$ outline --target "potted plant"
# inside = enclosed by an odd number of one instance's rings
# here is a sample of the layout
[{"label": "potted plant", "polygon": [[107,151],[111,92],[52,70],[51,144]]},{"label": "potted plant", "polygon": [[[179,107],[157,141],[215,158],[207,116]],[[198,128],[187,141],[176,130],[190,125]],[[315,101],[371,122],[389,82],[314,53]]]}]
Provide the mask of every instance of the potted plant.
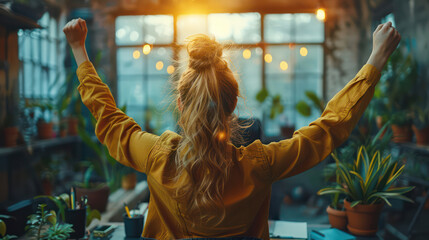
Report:
[{"label": "potted plant", "polygon": [[[305,94],[308,100],[307,101],[303,100],[300,100],[295,106],[296,110],[304,117],[308,117],[312,115],[312,108],[318,109],[317,110],[321,113],[324,111],[325,107],[325,103],[322,99],[318,97],[316,93],[312,91],[306,91]],[[306,102],[309,101],[310,103]]]},{"label": "potted plant", "polygon": [[[262,88],[257,94],[256,96],[256,100],[262,105],[262,104],[266,104],[268,105],[270,110],[269,117],[270,119],[274,119],[278,116],[284,112],[284,105],[282,104],[282,100],[280,95],[279,94],[273,95],[272,96],[266,88]],[[283,136],[284,137],[288,138],[292,137],[293,133],[295,130],[295,126],[289,122],[285,116],[282,117],[281,122],[280,130]]]},{"label": "potted plant", "polygon": [[124,168],[122,172],[121,185],[122,189],[126,190],[130,190],[134,189],[137,183],[137,175],[135,171],[128,167],[122,165]]},{"label": "potted plant", "polygon": [[15,239],[18,237],[14,235],[7,235],[6,232],[7,232],[6,223],[1,219],[10,219],[11,217],[7,215],[0,215],[0,240],[6,240]]},{"label": "potted plant", "polygon": [[30,115],[36,119],[36,122],[38,134],[39,139],[49,139],[54,137],[53,125],[54,125],[52,120],[53,118],[53,114],[54,106],[47,100],[27,100],[25,104],[26,108],[30,108],[32,113]]},{"label": "potted plant", "polygon": [[71,224],[63,223],[62,224],[57,222],[57,216],[55,211],[51,210],[50,211],[46,210],[46,204],[39,204],[38,209],[36,213],[29,216],[28,219],[26,229],[28,237],[31,239],[39,240],[44,239],[57,239],[59,240],[68,239],[70,235],[73,231]]},{"label": "potted plant", "polygon": [[393,140],[395,142],[406,142],[411,141],[412,134],[410,125],[411,121],[410,106],[413,106],[417,101],[418,96],[415,93],[415,88],[417,80],[417,66],[411,55],[404,56],[400,48],[391,55],[382,73],[380,88],[382,94],[386,99],[386,107],[392,122]]},{"label": "potted plant", "polygon": [[370,236],[375,234],[378,228],[378,219],[384,203],[390,206],[389,198],[399,199],[412,202],[412,200],[402,195],[410,191],[415,187],[394,187],[393,184],[403,171],[405,165],[399,167],[397,161],[393,161],[389,156],[382,158],[380,152],[376,151],[373,155],[369,155],[364,146],[360,146],[356,160],[350,165],[345,164],[334,156],[342,184],[335,187],[330,187],[320,190],[320,194],[329,194],[340,193],[346,196],[344,203],[346,210],[348,222],[347,229],[352,233],[357,235]]},{"label": "potted plant", "polygon": [[[114,191],[120,187],[123,173],[125,166],[124,166],[118,162],[110,155],[106,146],[99,144],[98,140],[93,139],[88,131],[86,131],[83,127],[78,129],[78,133],[83,142],[92,150],[95,156],[88,159],[88,161],[83,164],[87,166],[82,183],[80,183],[76,189],[76,194],[78,198],[84,195],[88,195],[88,204],[94,209],[104,212],[106,208],[108,199],[109,193]],[[92,181],[97,175],[103,181]],[[91,116],[91,121],[94,128],[95,125],[95,119]],[[124,106],[120,109],[125,112],[127,108]]]},{"label": "potted plant", "polygon": [[414,134],[416,137],[416,144],[419,145],[428,145],[429,143],[429,109],[416,108],[414,112],[413,123],[412,127]]}]

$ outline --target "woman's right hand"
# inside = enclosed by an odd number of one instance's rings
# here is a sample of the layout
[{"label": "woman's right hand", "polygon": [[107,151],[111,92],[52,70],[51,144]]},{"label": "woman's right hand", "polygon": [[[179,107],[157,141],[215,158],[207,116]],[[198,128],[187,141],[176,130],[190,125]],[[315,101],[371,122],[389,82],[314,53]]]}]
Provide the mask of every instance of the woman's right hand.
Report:
[{"label": "woman's right hand", "polygon": [[376,29],[373,34],[373,47],[371,55],[368,60],[367,64],[371,64],[381,71],[386,63],[389,57],[396,48],[399,43],[401,39],[401,36],[395,28],[393,27],[391,22],[386,22],[388,23],[378,25]]}]

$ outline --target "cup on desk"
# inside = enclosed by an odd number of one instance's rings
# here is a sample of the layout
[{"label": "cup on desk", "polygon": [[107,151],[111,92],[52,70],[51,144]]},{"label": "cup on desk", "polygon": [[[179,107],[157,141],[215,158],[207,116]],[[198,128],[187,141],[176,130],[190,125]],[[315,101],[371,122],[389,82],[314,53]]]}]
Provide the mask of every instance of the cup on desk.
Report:
[{"label": "cup on desk", "polygon": [[133,217],[129,218],[125,213],[123,216],[123,217],[125,232],[126,237],[131,238],[137,238],[141,237],[143,231],[144,221],[144,216],[139,214],[140,215],[130,215]]},{"label": "cup on desk", "polygon": [[85,208],[77,209],[66,209],[65,212],[65,222],[73,225],[72,229],[75,231],[70,234],[70,238],[73,239],[83,238],[85,234],[86,220],[86,206]]}]

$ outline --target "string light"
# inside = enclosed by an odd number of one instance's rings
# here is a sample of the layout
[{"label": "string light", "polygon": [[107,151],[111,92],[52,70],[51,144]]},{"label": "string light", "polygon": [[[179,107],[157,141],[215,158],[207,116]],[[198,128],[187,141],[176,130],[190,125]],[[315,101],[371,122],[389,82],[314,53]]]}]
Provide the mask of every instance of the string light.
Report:
[{"label": "string light", "polygon": [[217,136],[220,141],[224,140],[226,136],[225,132],[222,131],[218,133],[218,136]]},{"label": "string light", "polygon": [[308,52],[308,49],[305,47],[301,47],[300,50],[300,55],[304,57],[307,56]]},{"label": "string light", "polygon": [[318,10],[317,8],[316,14],[316,18],[320,21],[325,21],[326,17],[326,14],[324,9],[320,8]]},{"label": "string light", "polygon": [[167,72],[168,74],[172,74],[175,70],[175,67],[173,65],[169,65],[167,68]]},{"label": "string light", "polygon": [[286,61],[282,61],[281,60],[280,65],[281,70],[286,71],[288,68],[288,63]]},{"label": "string light", "polygon": [[158,70],[162,70],[164,65],[162,61],[158,61],[156,64],[156,69]]},{"label": "string light", "polygon": [[149,44],[145,44],[143,47],[143,54],[148,55],[151,51],[151,46]]},{"label": "string light", "polygon": [[136,59],[140,58],[140,54],[141,55],[139,50],[135,50],[133,53],[133,58]]},{"label": "string light", "polygon": [[243,52],[243,57],[244,59],[248,59],[251,58],[251,51],[249,49],[245,49]]},{"label": "string light", "polygon": [[268,53],[269,54],[265,54],[264,58],[265,62],[270,63],[272,62],[272,55]]}]

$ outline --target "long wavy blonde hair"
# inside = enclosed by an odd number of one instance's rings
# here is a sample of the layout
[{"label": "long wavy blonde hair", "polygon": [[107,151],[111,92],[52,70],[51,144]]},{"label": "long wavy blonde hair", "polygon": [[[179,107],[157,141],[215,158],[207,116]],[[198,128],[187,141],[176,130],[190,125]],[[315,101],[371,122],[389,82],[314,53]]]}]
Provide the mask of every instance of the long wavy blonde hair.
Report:
[{"label": "long wavy blonde hair", "polygon": [[199,34],[188,37],[187,50],[189,57],[188,66],[181,76],[176,86],[180,116],[178,122],[182,130],[182,138],[179,142],[175,158],[176,170],[176,180],[179,186],[176,190],[176,198],[184,200],[187,204],[187,215],[195,222],[204,221],[208,222],[214,220],[217,224],[225,218],[225,209],[223,205],[223,197],[224,187],[232,164],[231,151],[228,147],[232,133],[237,126],[233,112],[236,106],[239,93],[239,87],[233,73],[228,66],[227,62],[223,57],[223,46],[206,35]]}]

